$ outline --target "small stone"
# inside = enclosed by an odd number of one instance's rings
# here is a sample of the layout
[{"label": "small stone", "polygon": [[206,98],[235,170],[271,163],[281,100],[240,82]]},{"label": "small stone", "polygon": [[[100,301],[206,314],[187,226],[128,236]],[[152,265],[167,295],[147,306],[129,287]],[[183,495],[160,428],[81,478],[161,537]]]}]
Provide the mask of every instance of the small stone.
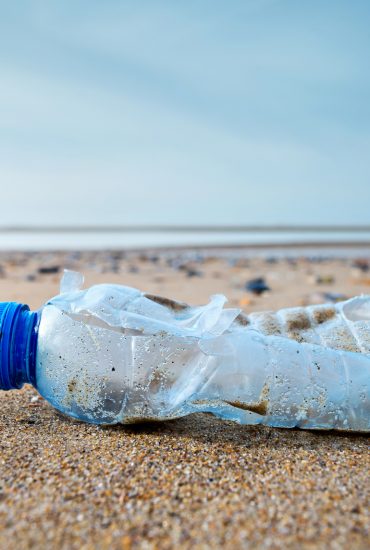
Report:
[{"label": "small stone", "polygon": [[269,286],[266,283],[264,278],[262,277],[258,277],[247,282],[245,286],[246,290],[247,290],[256,295],[260,295],[264,293],[265,292],[270,290]]},{"label": "small stone", "polygon": [[41,274],[55,274],[60,272],[61,268],[59,265],[54,265],[52,266],[42,266],[38,268],[38,273]]}]

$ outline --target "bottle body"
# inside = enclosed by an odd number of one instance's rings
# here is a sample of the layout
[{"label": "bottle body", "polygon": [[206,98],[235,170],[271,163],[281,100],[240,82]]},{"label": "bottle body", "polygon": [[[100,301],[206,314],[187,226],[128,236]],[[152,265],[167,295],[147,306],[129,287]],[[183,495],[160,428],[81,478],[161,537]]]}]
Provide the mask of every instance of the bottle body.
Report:
[{"label": "bottle body", "polygon": [[81,316],[71,316],[53,305],[47,305],[43,311],[40,324],[36,368],[36,388],[56,408],[67,415],[89,422],[100,424],[129,423],[172,419],[196,412],[210,412],[222,418],[245,424],[263,424],[271,426],[366,431],[370,431],[370,358],[366,355],[323,348],[314,344],[303,344],[284,338],[264,335],[235,325],[222,335],[202,337],[174,334],[163,331],[152,334],[144,334],[112,326]]}]

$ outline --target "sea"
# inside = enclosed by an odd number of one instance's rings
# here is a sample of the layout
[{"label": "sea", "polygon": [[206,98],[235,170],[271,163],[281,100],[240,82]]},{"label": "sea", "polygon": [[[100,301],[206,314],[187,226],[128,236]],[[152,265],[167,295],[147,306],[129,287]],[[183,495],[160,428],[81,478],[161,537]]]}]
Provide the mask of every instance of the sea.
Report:
[{"label": "sea", "polygon": [[29,228],[0,228],[0,250],[7,251],[81,250],[123,250],[190,248],[242,248],[254,250],[279,249],[294,250],[302,247],[318,251],[324,250],[334,255],[340,250],[347,249],[348,253],[370,255],[370,227],[356,230],[356,228],[312,229],[266,228],[244,228],[236,230],[232,228],[163,228],[97,228],[73,228],[31,227]]}]

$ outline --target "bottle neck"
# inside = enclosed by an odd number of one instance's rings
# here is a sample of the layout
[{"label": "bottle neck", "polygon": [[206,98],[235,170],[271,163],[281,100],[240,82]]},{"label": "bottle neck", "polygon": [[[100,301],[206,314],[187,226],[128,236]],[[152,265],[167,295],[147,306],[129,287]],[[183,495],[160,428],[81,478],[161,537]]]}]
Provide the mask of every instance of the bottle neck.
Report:
[{"label": "bottle neck", "polygon": [[40,317],[40,312],[31,312],[27,305],[10,302],[0,303],[0,321],[1,325],[0,342],[0,389],[4,390],[17,389],[22,387],[24,383],[36,384],[35,375],[37,345],[38,329]]}]

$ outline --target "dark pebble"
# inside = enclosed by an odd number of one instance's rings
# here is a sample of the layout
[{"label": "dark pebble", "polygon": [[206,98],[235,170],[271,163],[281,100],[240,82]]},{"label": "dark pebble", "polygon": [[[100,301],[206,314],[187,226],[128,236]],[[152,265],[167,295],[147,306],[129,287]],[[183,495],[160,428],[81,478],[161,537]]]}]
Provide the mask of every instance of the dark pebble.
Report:
[{"label": "dark pebble", "polygon": [[348,299],[344,294],[340,293],[330,292],[325,292],[327,293],[323,293],[323,298],[324,296],[325,301],[336,303],[337,302],[344,301]]},{"label": "dark pebble", "polygon": [[60,266],[46,266],[42,267],[39,267],[38,269],[38,273],[41,274],[54,274],[59,273],[60,269],[61,269]]},{"label": "dark pebble", "polygon": [[262,277],[258,277],[247,282],[245,286],[246,290],[247,290],[254,294],[259,295],[260,295],[265,292],[270,290],[270,288]]},{"label": "dark pebble", "polygon": [[189,267],[186,271],[187,278],[188,277],[201,277],[203,273],[198,270],[190,268]]}]

